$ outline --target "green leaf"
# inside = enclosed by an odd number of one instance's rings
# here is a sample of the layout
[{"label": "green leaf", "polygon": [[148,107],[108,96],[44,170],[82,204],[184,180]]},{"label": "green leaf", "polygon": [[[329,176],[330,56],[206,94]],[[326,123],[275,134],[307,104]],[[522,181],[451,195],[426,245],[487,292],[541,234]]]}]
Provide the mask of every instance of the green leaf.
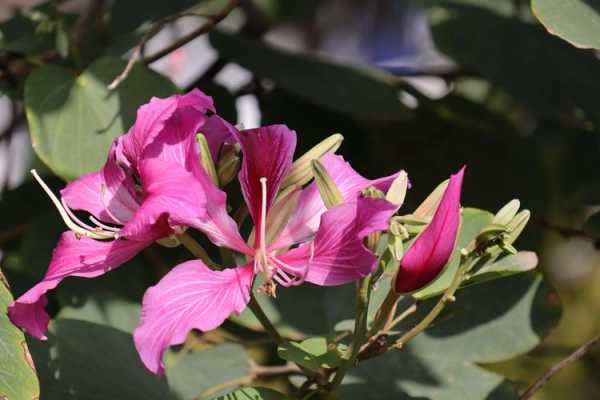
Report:
[{"label": "green leaf", "polygon": [[300,342],[287,342],[279,346],[277,350],[279,356],[285,360],[290,361],[307,368],[313,371],[317,371],[321,368],[334,368],[338,366],[341,361],[335,347],[330,349],[326,337],[313,337]]},{"label": "green leaf", "polygon": [[[552,291],[546,286],[539,275],[523,274],[464,289],[457,296],[457,301],[449,305],[436,323],[423,333],[412,340],[402,349],[362,363],[342,385],[342,398],[367,400],[385,398],[401,399],[419,397],[434,398],[438,400],[473,399],[517,399],[516,395],[502,377],[479,367],[476,363],[488,363],[508,359],[533,349],[558,322],[561,312],[548,301]],[[398,328],[403,331],[413,326],[436,302],[432,299],[420,305],[417,315],[404,321]]]},{"label": "green leaf", "polygon": [[[600,92],[600,84],[596,78],[600,70],[600,65],[594,55],[581,51],[558,39],[551,36],[535,25],[495,13],[481,7],[448,5],[448,16],[433,25],[433,29],[436,45],[459,64],[476,72],[511,95],[517,100],[529,106],[533,111],[546,116],[554,116],[561,112],[570,112],[578,106],[587,116],[600,117],[597,105],[596,93]],[[479,32],[474,37],[473,32]]]},{"label": "green leaf", "polygon": [[181,400],[190,400],[198,398],[202,393],[223,384],[236,381],[249,376],[249,370],[248,357],[243,347],[236,344],[223,344],[203,351],[173,355],[167,364],[166,375],[172,392]]},{"label": "green leaf", "polygon": [[221,396],[212,398],[211,400],[286,400],[290,398],[281,393],[271,389],[256,387],[248,387],[246,388],[242,388]]},{"label": "green leaf", "polygon": [[134,346],[132,336],[116,329],[84,321],[64,319],[56,319],[51,323],[48,342],[30,341],[31,351],[37,367],[44,400],[95,400],[100,399],[163,400],[172,398],[166,381],[162,378],[155,376],[144,367]]},{"label": "green leaf", "polygon": [[12,303],[13,299],[10,293],[6,279],[0,270],[0,347],[2,350],[0,353],[0,398],[7,399],[31,399],[38,398],[40,391],[34,365],[29,352],[28,347],[23,334],[17,327],[12,324],[7,315],[7,307]]},{"label": "green leaf", "polygon": [[532,0],[531,5],[533,13],[546,28],[548,32],[561,38],[569,42],[576,47],[587,49],[589,48],[600,49],[600,1],[596,0]]},{"label": "green leaf", "polygon": [[138,323],[141,312],[141,308],[139,304],[129,300],[124,299],[112,293],[101,292],[92,294],[87,298],[83,304],[78,307],[74,305],[63,307],[58,315],[58,318],[67,319],[73,319],[91,322],[112,327],[129,333],[133,332]]},{"label": "green leaf", "polygon": [[106,160],[108,150],[114,138],[126,131],[134,121],[137,108],[154,96],[166,96],[175,92],[175,87],[165,78],[141,66],[134,67],[129,76],[113,93],[108,90],[107,86],[123,69],[125,65],[123,60],[107,57],[96,61],[80,75],[75,78],[67,69],[54,65],[46,65],[36,70],[28,77],[25,87],[25,106],[34,148],[39,157],[58,175],[68,180],[99,169]]},{"label": "green leaf", "polygon": [[473,284],[477,284],[512,275],[529,271],[535,268],[538,263],[537,255],[533,252],[523,251],[513,255],[508,255],[492,263],[487,264],[470,276],[467,280],[463,282],[462,286],[467,286]]},{"label": "green leaf", "polygon": [[396,78],[380,71],[338,64],[313,56],[293,54],[287,51],[238,35],[234,35],[217,32],[211,32],[210,39],[212,44],[222,56],[247,68],[260,77],[269,78],[286,90],[314,103],[343,113],[387,120],[406,119],[410,112],[402,104],[399,99],[402,83]]}]

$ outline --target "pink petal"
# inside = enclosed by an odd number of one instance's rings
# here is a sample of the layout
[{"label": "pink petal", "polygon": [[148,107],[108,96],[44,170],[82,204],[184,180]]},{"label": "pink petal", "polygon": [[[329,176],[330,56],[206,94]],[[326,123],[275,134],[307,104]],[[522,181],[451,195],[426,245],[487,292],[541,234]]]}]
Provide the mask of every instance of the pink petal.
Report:
[{"label": "pink petal", "polygon": [[[266,208],[268,212],[277,194],[281,183],[288,173],[291,166],[296,143],[296,133],[283,125],[272,125],[255,129],[244,130],[237,135],[242,148],[243,155],[242,166],[239,176],[242,192],[255,225],[256,231],[260,232],[261,208],[262,202],[261,198],[262,190],[259,178],[266,178],[267,184]],[[257,246],[259,245],[257,237]]]},{"label": "pink petal", "polygon": [[118,224],[122,224],[130,219],[138,206],[135,191],[135,184],[132,178],[126,174],[117,163],[116,156],[116,149],[119,141],[115,141],[111,147],[106,164],[100,171],[83,176],[68,184],[60,193],[70,208],[89,212],[97,218],[103,221]]},{"label": "pink petal", "polygon": [[396,292],[409,292],[420,289],[436,278],[446,264],[453,251],[457,236],[460,220],[460,197],[464,171],[464,167],[456,174],[451,176],[449,183],[431,222],[410,247],[402,259],[395,281]]},{"label": "pink petal", "polygon": [[340,285],[357,280],[373,272],[377,265],[377,257],[364,244],[364,238],[371,233],[388,229],[390,219],[398,207],[382,199],[358,198],[356,201],[345,203],[335,207],[322,214],[320,225],[313,242],[305,244],[278,257],[282,262],[295,267],[309,264],[305,281],[325,286]]},{"label": "pink petal", "polygon": [[201,230],[218,246],[225,246],[243,253],[252,252],[240,235],[235,222],[228,214],[226,208],[226,194],[217,188],[202,169],[197,176],[175,164],[156,159],[141,161],[139,165],[140,175],[145,197],[140,207],[132,219],[120,232],[120,236],[140,240],[151,240],[171,234],[177,226],[189,226]]},{"label": "pink petal", "polygon": [[[315,182],[313,182],[303,190],[299,200],[297,210],[291,217],[289,222],[277,239],[270,247],[275,248],[287,247],[293,244],[308,240],[313,237],[318,228],[321,215],[327,210],[323,202]],[[322,157],[321,161],[338,188],[345,201],[352,201],[367,187],[373,186],[385,192],[399,173],[374,180],[370,180],[358,174],[342,156],[328,154]]]},{"label": "pink petal", "polygon": [[47,272],[42,281],[37,284],[14,302],[8,309],[8,315],[15,324],[25,329],[33,336],[39,338],[45,338],[49,317],[44,308],[47,302],[45,293],[54,288],[65,278],[71,276],[90,278],[99,276],[119,266],[134,256],[150,243],[122,240],[108,241],[98,241],[84,237],[78,239],[73,232],[69,231],[62,234],[61,238],[55,250]]},{"label": "pink petal", "polygon": [[142,158],[159,158],[186,166],[189,158],[189,154],[195,145],[195,136],[199,128],[207,119],[205,113],[209,110],[214,111],[213,100],[197,89],[195,89],[184,95],[175,95],[164,99],[154,98],[147,104],[139,108],[135,123],[123,138],[123,152],[128,161],[131,168],[136,169],[138,161]]},{"label": "pink petal", "polygon": [[200,129],[200,133],[203,133],[206,137],[213,160],[217,163],[220,148],[225,143],[230,143],[235,140],[235,136],[238,132],[236,128],[218,115],[213,115],[208,118],[204,125]]},{"label": "pink petal", "polygon": [[217,328],[233,313],[239,313],[244,310],[250,298],[250,289],[253,277],[253,269],[250,265],[221,271],[212,271],[201,262],[196,260],[183,263],[175,267],[155,286],[148,289],[143,300],[141,322],[134,332],[135,344],[142,360],[148,369],[160,375],[164,372],[163,354],[169,346],[183,343],[191,329],[207,331]]}]

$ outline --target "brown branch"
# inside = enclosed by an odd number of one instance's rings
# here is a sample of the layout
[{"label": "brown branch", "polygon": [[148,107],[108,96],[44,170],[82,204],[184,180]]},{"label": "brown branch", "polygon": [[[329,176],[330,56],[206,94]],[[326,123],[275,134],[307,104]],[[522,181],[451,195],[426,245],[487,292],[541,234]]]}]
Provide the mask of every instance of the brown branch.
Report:
[{"label": "brown branch", "polygon": [[296,364],[289,362],[287,364],[279,366],[264,366],[258,364],[252,360],[250,360],[250,375],[253,380],[262,377],[282,375],[302,374],[302,371]]},{"label": "brown branch", "polygon": [[[122,73],[118,75],[108,87],[110,91],[116,89],[122,81],[126,79],[135,64],[140,61],[146,64],[152,63],[167,55],[188,43],[194,39],[212,30],[238,6],[240,0],[230,0],[226,6],[217,14],[213,15],[207,15],[195,13],[181,13],[171,16],[166,17],[157,22],[142,38],[139,44],[135,47],[131,56],[125,68]],[[170,45],[147,57],[144,56],[144,49],[147,41],[155,35],[167,24],[175,21],[183,16],[197,16],[209,19],[205,23],[195,30],[180,38]]]},{"label": "brown branch", "polygon": [[578,360],[590,351],[600,340],[600,334],[578,348],[568,356],[553,366],[543,375],[530,386],[519,398],[519,400],[525,400],[529,399],[544,386],[546,385],[551,378],[563,369]]}]

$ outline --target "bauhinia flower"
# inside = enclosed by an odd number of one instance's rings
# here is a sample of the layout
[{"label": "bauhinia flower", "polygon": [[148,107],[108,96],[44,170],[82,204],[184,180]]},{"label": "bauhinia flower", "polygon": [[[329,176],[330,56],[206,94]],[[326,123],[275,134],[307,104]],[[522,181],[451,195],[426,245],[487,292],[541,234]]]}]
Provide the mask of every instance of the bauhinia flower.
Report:
[{"label": "bauhinia flower", "polygon": [[[199,185],[194,173],[200,169],[195,141],[196,133],[200,130],[204,131],[214,152],[228,138],[230,127],[216,115],[207,117],[207,111],[215,112],[212,99],[196,89],[188,94],[162,99],[155,98],[138,110],[136,122],[126,135],[119,137],[112,145],[105,165],[102,170],[82,177],[70,183],[62,192],[60,201],[34,172],[35,176],[55,203],[70,230],[62,234],[44,278],[9,307],[8,313],[11,320],[37,338],[45,338],[49,317],[45,310],[47,290],[55,288],[65,277],[74,276],[89,278],[101,275],[121,265],[154,241],[173,235],[178,229],[178,220],[185,220],[188,213],[206,213],[207,197],[200,191],[182,191],[181,187]],[[169,179],[147,180],[148,169],[162,168],[170,171]],[[76,217],[72,209],[87,211],[91,215],[88,224]]]},{"label": "bauhinia flower", "polygon": [[186,262],[175,267],[155,286],[149,288],[144,297],[141,322],[134,334],[135,343],[145,365],[152,371],[160,374],[164,371],[163,354],[170,345],[181,344],[192,329],[207,331],[217,328],[230,314],[242,312],[249,303],[254,276],[262,273],[265,281],[261,290],[273,296],[276,284],[286,287],[308,282],[323,286],[344,284],[369,275],[377,266],[377,258],[364,244],[365,237],[374,232],[388,229],[391,217],[399,207],[382,199],[367,198],[360,195],[362,191],[371,186],[386,191],[396,175],[371,181],[359,175],[339,156],[329,154],[322,157],[321,161],[340,191],[343,203],[327,210],[314,181],[304,189],[289,187],[280,192],[281,184],[289,173],[296,144],[296,134],[283,125],[275,125],[236,133],[243,155],[239,180],[247,208],[254,225],[253,233],[247,242],[242,239],[235,223],[227,213],[225,194],[213,185],[203,188],[215,201],[210,204],[209,219],[196,218],[185,222],[205,233],[218,246],[226,247],[246,257],[246,264],[221,270],[212,270],[199,260]]},{"label": "bauhinia flower", "polygon": [[403,257],[400,263],[399,269],[395,278],[395,290],[399,293],[406,293],[418,290],[434,280],[441,272],[452,254],[457,238],[460,221],[460,197],[464,171],[464,167],[456,174],[451,176],[447,187],[441,199],[437,209],[430,223],[414,242]]}]

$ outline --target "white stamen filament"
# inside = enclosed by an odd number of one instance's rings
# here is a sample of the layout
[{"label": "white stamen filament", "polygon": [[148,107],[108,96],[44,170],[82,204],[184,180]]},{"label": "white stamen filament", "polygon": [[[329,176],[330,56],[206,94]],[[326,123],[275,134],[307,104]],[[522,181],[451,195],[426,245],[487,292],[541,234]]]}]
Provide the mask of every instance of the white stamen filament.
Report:
[{"label": "white stamen filament", "polygon": [[103,223],[94,217],[95,216],[90,215],[89,218],[94,224],[103,229],[108,231],[115,232],[119,232],[120,230],[120,228],[114,227],[109,226]]},{"label": "white stamen filament", "polygon": [[47,185],[38,174],[36,170],[31,170],[31,173],[49,197],[57,209],[67,227],[80,236],[84,236],[96,239],[105,239],[114,238],[114,233],[110,232],[98,231],[94,229],[89,229],[90,227],[80,222],[78,218],[73,218],[87,228],[80,226],[71,219],[71,213],[66,206],[63,206],[62,202],[58,199]]},{"label": "white stamen filament", "polygon": [[259,235],[260,249],[261,253],[265,258],[267,254],[266,249],[266,224],[267,202],[267,178],[261,176],[260,180],[261,188],[261,204],[260,231]]}]

